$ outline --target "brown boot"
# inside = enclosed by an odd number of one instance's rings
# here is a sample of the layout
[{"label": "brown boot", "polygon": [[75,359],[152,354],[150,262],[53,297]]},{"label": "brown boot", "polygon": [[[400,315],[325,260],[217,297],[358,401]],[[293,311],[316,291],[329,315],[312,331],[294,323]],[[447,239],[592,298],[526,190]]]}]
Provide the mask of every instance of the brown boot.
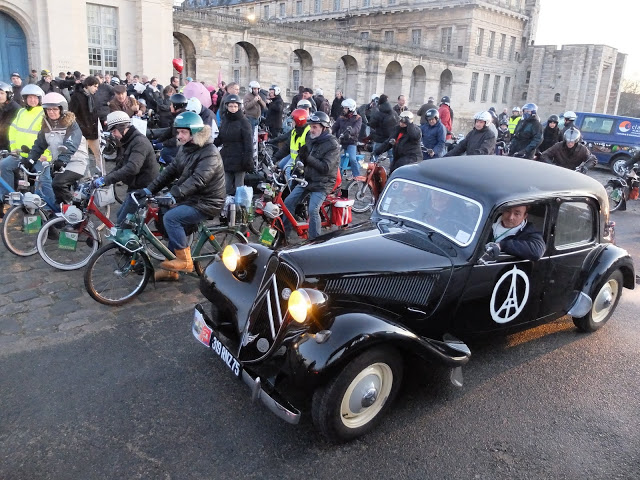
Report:
[{"label": "brown boot", "polygon": [[156,270],[154,273],[154,279],[156,282],[163,281],[178,281],[180,277],[180,275],[176,272],[169,271],[165,270]]},{"label": "brown boot", "polygon": [[183,249],[176,249],[175,253],[176,259],[168,261],[168,260],[163,261],[159,266],[160,268],[176,272],[189,272],[193,271],[193,262],[191,256],[190,247]]}]

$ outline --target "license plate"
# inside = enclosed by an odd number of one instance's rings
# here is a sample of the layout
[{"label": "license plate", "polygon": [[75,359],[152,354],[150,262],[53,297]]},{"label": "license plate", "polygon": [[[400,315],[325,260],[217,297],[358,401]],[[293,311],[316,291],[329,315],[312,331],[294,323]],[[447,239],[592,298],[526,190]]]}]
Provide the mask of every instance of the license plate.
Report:
[{"label": "license plate", "polygon": [[236,377],[239,377],[241,373],[241,366],[239,362],[218,339],[213,332],[211,328],[207,326],[201,313],[197,310],[195,310],[192,328],[192,332],[195,338],[204,345],[211,348],[214,353],[220,358]]}]

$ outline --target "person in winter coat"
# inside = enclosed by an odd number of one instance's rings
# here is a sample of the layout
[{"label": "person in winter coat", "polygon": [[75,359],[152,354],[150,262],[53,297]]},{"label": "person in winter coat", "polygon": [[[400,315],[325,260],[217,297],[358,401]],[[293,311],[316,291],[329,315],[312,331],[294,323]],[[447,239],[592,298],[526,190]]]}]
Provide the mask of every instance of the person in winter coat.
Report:
[{"label": "person in winter coat", "polygon": [[323,95],[323,89],[317,88],[313,97],[313,101],[316,103],[317,111],[322,111],[329,115],[331,112],[331,108],[327,99]]},{"label": "person in winter coat", "polygon": [[273,86],[269,88],[269,97],[266,101],[267,106],[266,125],[269,129],[271,138],[279,135],[282,129],[284,104],[280,94],[280,88],[274,84]]},{"label": "person in winter coat", "polygon": [[538,147],[542,142],[543,130],[540,122],[537,116],[537,105],[532,103],[526,103],[522,109],[523,115],[522,120],[518,123],[509,146],[509,153],[511,156],[532,159]]},{"label": "person in winter coat", "polygon": [[403,111],[399,117],[399,122],[392,135],[387,141],[375,148],[373,154],[378,155],[393,148],[394,154],[394,160],[391,166],[391,172],[400,167],[421,161],[422,157],[421,143],[422,137],[421,128],[417,125],[413,124],[413,114],[409,111]]},{"label": "person in winter coat", "polygon": [[487,111],[477,113],[474,117],[475,122],[474,127],[463,140],[462,140],[450,151],[443,157],[458,156],[464,153],[468,155],[491,155],[495,153],[496,135],[489,125],[492,121],[491,115]]},{"label": "person in winter coat", "polygon": [[129,117],[136,115],[139,109],[139,104],[135,98],[127,96],[125,85],[118,85],[114,87],[114,98],[109,103],[109,112],[120,111],[126,112]]},{"label": "person in winter coat", "polygon": [[342,115],[343,111],[342,103],[344,99],[343,94],[341,90],[336,90],[336,94],[331,106],[331,110],[330,115],[331,119],[335,121]]},{"label": "person in winter coat", "polygon": [[576,113],[572,111],[568,111],[563,114],[564,124],[559,136],[559,141],[562,141],[565,132],[569,129],[575,126],[575,121],[577,117]]},{"label": "person in winter coat", "polygon": [[157,111],[159,119],[158,126],[160,128],[164,128],[171,127],[173,122],[173,116],[171,112],[171,104],[170,97],[177,92],[173,86],[169,85],[163,89],[162,97],[157,103]]},{"label": "person in winter coat", "polygon": [[225,120],[221,123],[219,134],[215,140],[215,146],[223,146],[221,151],[224,168],[226,189],[227,195],[235,195],[236,188],[244,185],[244,179],[246,172],[251,170],[253,165],[253,134],[251,125],[241,110],[242,100],[236,95],[229,95],[225,98],[224,111]]},{"label": "person in winter coat", "polygon": [[583,173],[597,164],[597,159],[586,146],[580,143],[581,134],[579,130],[574,127],[565,131],[562,142],[557,143],[548,149],[542,152],[540,160],[544,162],[552,164],[572,170],[580,169]]},{"label": "person in winter coat", "polygon": [[13,95],[14,97],[12,86],[0,80],[0,150],[9,150],[9,139],[8,135],[9,127],[21,106],[13,100]]},{"label": "person in winter coat", "polygon": [[157,104],[162,98],[162,94],[160,89],[158,85],[157,79],[153,78],[146,86],[145,90],[142,95],[146,101],[147,107],[157,113]]},{"label": "person in winter coat", "polygon": [[429,97],[427,103],[423,104],[420,108],[417,113],[417,115],[420,119],[421,126],[422,125],[426,123],[427,123],[426,114],[428,110],[435,109],[439,108],[435,105],[435,101],[434,97]]},{"label": "person in winter coat", "polygon": [[110,111],[109,103],[114,97],[115,93],[113,87],[107,83],[102,82],[98,76],[99,83],[98,88],[94,96],[94,102],[97,115],[101,123],[104,125],[106,118]]},{"label": "person in winter coat", "polygon": [[560,130],[558,126],[559,120],[558,116],[554,114],[550,116],[545,127],[543,131],[543,138],[542,142],[538,148],[539,152],[543,152],[560,141],[562,141]]},{"label": "person in winter coat", "polygon": [[420,126],[422,134],[422,143],[426,150],[423,155],[424,159],[443,157],[447,150],[446,147],[446,129],[439,119],[439,114],[437,109],[433,108],[426,111],[425,116],[425,123]]},{"label": "person in winter coat", "polygon": [[527,207],[523,205],[509,207],[505,210],[497,221],[493,224],[492,229],[491,242],[484,248],[492,248],[496,247],[501,252],[526,260],[537,261],[542,257],[546,249],[546,245],[541,232],[531,223],[527,222]]},{"label": "person in winter coat", "polygon": [[[204,124],[200,116],[192,112],[184,112],[177,115],[173,125],[177,132],[176,137],[180,147],[174,161],[164,169],[158,177],[145,188],[132,193],[137,197],[147,197],[172,184],[170,192],[176,203],[163,217],[163,225],[169,239],[168,246],[171,251],[175,252],[176,258],[172,260],[166,260],[160,264],[160,268],[174,272],[192,272],[193,262],[185,228],[218,215],[225,201],[224,171],[221,158],[217,148],[213,144],[210,128]],[[178,275],[167,274],[167,279],[178,280]]]},{"label": "person in winter coat", "polygon": [[511,137],[508,126],[508,119],[503,119],[500,123],[497,132],[496,155],[503,155],[507,145],[510,143]]},{"label": "person in winter coat", "polygon": [[[327,195],[332,191],[336,181],[339,167],[340,147],[338,140],[330,133],[330,118],[325,112],[316,112],[309,117],[308,122],[310,130],[306,145],[301,147],[298,154],[298,158],[304,165],[304,177],[307,182],[306,186],[299,184],[294,188],[285,201],[285,205],[290,212],[294,212],[297,205],[302,200],[306,193],[310,191],[309,206],[309,226],[308,235],[309,239],[314,239],[320,234],[321,224],[320,209]],[[285,217],[284,223],[287,232],[293,227]]]},{"label": "person in winter coat", "polygon": [[260,88],[260,84],[256,80],[249,83],[250,90],[244,97],[244,108],[245,114],[250,123],[253,128],[257,127],[262,114],[262,110],[266,107],[266,103],[259,94]]},{"label": "person in winter coat", "polygon": [[291,116],[294,123],[294,127],[286,136],[289,138],[282,138],[283,146],[274,154],[273,161],[278,164],[279,168],[283,171],[288,182],[295,167],[299,150],[305,144],[308,137],[309,127],[307,124],[309,114],[308,110],[302,109],[297,109],[292,112]]},{"label": "person in winter coat", "polygon": [[[155,139],[157,144],[162,146],[159,163],[166,165],[170,164],[174,159],[179,147],[177,137],[173,128],[165,128],[167,129],[147,130],[146,136],[151,140]],[[177,93],[170,97],[170,110],[175,122],[176,117],[185,112],[188,101],[184,95]]]},{"label": "person in winter coat", "polygon": [[345,99],[342,103],[343,111],[343,115],[338,118],[332,127],[332,132],[338,139],[342,147],[349,157],[349,163],[351,171],[353,177],[359,176],[360,172],[360,167],[357,158],[357,146],[358,136],[361,128],[362,118],[356,112],[356,102],[352,99]]},{"label": "person in winter coat", "polygon": [[518,124],[522,119],[520,107],[516,106],[512,108],[512,114],[510,118],[509,119],[509,132],[513,135]]},{"label": "person in winter coat", "polygon": [[[56,206],[62,202],[69,203],[72,198],[72,193],[69,188],[73,183],[83,177],[88,165],[88,157],[87,144],[73,112],[69,111],[66,99],[59,93],[51,92],[43,97],[42,104],[45,114],[42,121],[42,126],[27,158],[21,162],[30,169],[36,167],[37,162],[48,160],[45,152],[50,152],[53,163],[51,171],[47,171],[40,177],[45,195],[48,189],[43,187],[51,181],[51,174],[54,174],[52,185]],[[58,148],[62,146],[66,147],[66,151],[60,152]],[[50,199],[44,198],[48,203]],[[64,168],[64,172],[60,171]]]},{"label": "person in winter coat", "polygon": [[[374,150],[380,145],[386,142],[391,137],[398,122],[398,117],[393,110],[392,106],[388,101],[387,95],[383,94],[379,97],[378,104],[378,108],[371,115],[369,125],[371,129],[370,137],[373,142],[373,148]],[[391,165],[393,162],[393,150],[389,154],[389,158]]]},{"label": "person in winter coat", "polygon": [[440,103],[439,109],[440,120],[447,130],[447,139],[451,139],[453,130],[452,129],[454,114],[453,116],[453,111],[450,106],[450,98],[447,96],[443,96]]},{"label": "person in winter coat", "polygon": [[71,100],[69,104],[69,110],[75,114],[79,126],[94,156],[97,165],[102,165],[101,159],[100,144],[98,136],[98,112],[94,96],[98,89],[99,82],[97,78],[93,76],[87,76],[83,82],[83,90],[75,91],[71,96]]},{"label": "person in winter coat", "polygon": [[52,75],[50,71],[45,69],[41,71],[41,79],[36,83],[43,91],[46,94],[50,92],[61,93],[60,87],[56,81],[52,79]]}]

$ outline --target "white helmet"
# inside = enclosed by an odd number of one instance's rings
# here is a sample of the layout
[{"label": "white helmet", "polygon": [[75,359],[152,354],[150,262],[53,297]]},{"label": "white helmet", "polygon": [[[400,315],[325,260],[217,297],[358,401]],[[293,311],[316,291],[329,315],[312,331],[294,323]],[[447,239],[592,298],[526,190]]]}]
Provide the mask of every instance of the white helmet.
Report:
[{"label": "white helmet", "polygon": [[311,107],[312,106],[310,101],[306,99],[302,99],[297,103],[296,108],[306,108],[310,109]]},{"label": "white helmet", "polygon": [[249,84],[249,88],[251,89],[256,88],[260,88],[260,85],[258,81],[251,81]]},{"label": "white helmet", "polygon": [[484,121],[486,125],[487,124],[492,121],[492,116],[488,111],[485,111],[481,112],[475,113],[474,120],[479,120]]},{"label": "white helmet", "polygon": [[134,83],[134,89],[138,94],[142,94],[146,90],[146,86],[144,84],[137,82],[139,83]]},{"label": "white helmet", "polygon": [[59,107],[61,115],[64,115],[68,109],[68,105],[67,101],[64,96],[58,93],[54,92],[48,92],[42,99],[42,104],[43,108]]},{"label": "white helmet", "polygon": [[349,109],[349,111],[354,112],[356,111],[356,103],[353,99],[349,98],[346,99],[341,102],[341,107]]},{"label": "white helmet", "polygon": [[34,84],[26,84],[22,89],[20,94],[24,97],[27,95],[36,95],[41,101],[45,94],[44,92],[38,85]]},{"label": "white helmet", "polygon": [[199,115],[202,110],[202,105],[199,99],[195,97],[193,97],[187,100],[186,110],[189,111],[193,112]]},{"label": "white helmet", "polygon": [[373,95],[372,93],[370,100],[373,101],[378,101],[378,100],[380,96],[379,94],[375,93]]},{"label": "white helmet", "polygon": [[118,126],[130,126],[131,122],[130,118],[125,112],[121,111],[113,111],[107,115],[106,120],[106,127],[107,131],[111,131]]},{"label": "white helmet", "polygon": [[323,94],[323,90],[320,88],[316,88],[315,91],[315,95],[319,95],[322,96]]},{"label": "white helmet", "polygon": [[565,112],[563,116],[564,116],[565,120],[574,121],[576,120],[577,116],[575,112],[571,111],[566,111],[568,112]]},{"label": "white helmet", "polygon": [[404,121],[404,123],[412,123],[414,116],[412,112],[408,111],[404,111],[399,114],[399,119],[400,121]]},{"label": "white helmet", "polygon": [[520,111],[521,111],[519,106],[515,106],[512,108],[512,112],[516,112],[520,113]]},{"label": "white helmet", "polygon": [[280,94],[281,90],[279,89],[281,88],[276,85],[272,85],[269,89],[270,90],[274,90],[274,93],[276,96]]}]

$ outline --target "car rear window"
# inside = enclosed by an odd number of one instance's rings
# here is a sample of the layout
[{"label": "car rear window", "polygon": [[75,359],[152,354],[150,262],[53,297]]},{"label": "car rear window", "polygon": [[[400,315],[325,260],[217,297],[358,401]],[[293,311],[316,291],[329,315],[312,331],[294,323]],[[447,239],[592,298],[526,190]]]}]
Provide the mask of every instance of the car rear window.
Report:
[{"label": "car rear window", "polygon": [[403,179],[394,179],[386,189],[378,205],[378,212],[385,217],[411,221],[424,226],[428,229],[437,231],[462,247],[471,244],[478,229],[482,214],[482,207],[479,202],[452,192],[435,187]]},{"label": "car rear window", "polygon": [[590,243],[595,240],[595,215],[593,209],[589,204],[582,202],[566,202],[561,204],[559,208],[555,231],[555,247],[558,249],[569,248]]}]

